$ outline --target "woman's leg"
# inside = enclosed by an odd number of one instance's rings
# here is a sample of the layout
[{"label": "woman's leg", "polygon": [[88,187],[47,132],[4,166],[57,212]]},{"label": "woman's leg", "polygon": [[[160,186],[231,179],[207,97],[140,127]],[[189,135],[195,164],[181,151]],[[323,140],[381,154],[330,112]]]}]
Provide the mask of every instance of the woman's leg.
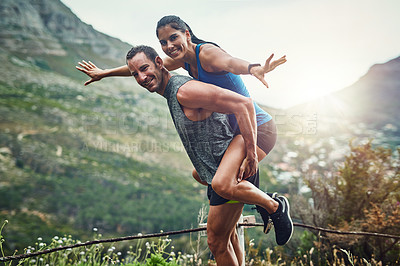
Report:
[{"label": "woman's leg", "polygon": [[239,170],[239,168],[245,156],[245,152],[244,141],[241,135],[237,135],[232,141],[229,146],[220,163],[216,173],[213,178],[211,185],[216,194],[226,199],[238,201],[242,203],[258,205],[267,211],[273,221],[275,230],[276,240],[279,245],[285,245],[290,239],[293,232],[293,224],[290,217],[289,208],[290,210],[289,203],[285,197],[279,196],[273,199],[268,195],[259,189],[246,179],[239,182],[237,182],[237,177]]},{"label": "woman's leg", "polygon": [[276,126],[273,120],[271,120],[257,127],[257,146],[263,151],[265,155],[258,161],[261,161],[272,150],[276,143],[277,137],[277,131]]},{"label": "woman's leg", "polygon": [[260,205],[270,213],[274,213],[277,209],[279,204],[265,193],[249,182],[245,180],[238,183],[236,178],[238,174],[240,166],[245,156],[245,148],[244,141],[241,135],[237,135],[232,141],[227,150],[212,181],[212,187],[217,194],[226,199],[238,201],[242,203]]},{"label": "woman's leg", "polygon": [[[276,131],[276,127],[274,122],[275,121],[271,120],[257,127],[257,148],[258,162],[262,161],[266,156],[273,148],[276,142],[277,135]],[[192,174],[193,178],[201,184],[207,186],[207,182],[201,181],[199,176],[196,170],[194,169],[193,168]]]}]

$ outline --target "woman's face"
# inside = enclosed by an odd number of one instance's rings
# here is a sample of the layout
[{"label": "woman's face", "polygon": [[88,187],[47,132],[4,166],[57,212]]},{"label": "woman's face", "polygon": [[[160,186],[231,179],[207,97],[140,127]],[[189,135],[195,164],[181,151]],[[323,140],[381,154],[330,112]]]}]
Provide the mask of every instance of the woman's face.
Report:
[{"label": "woman's face", "polygon": [[187,51],[189,38],[190,35],[188,31],[184,33],[171,27],[169,24],[165,26],[158,29],[158,38],[161,45],[162,49],[166,55],[174,59],[180,59],[184,56]]}]

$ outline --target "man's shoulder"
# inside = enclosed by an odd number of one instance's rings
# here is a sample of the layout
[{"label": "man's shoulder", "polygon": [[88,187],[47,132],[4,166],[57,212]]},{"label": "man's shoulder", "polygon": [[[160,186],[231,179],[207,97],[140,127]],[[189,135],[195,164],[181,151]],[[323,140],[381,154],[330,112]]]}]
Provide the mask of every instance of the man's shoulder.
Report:
[{"label": "man's shoulder", "polygon": [[169,79],[174,83],[181,83],[183,84],[191,80],[192,80],[194,79],[188,76],[177,74],[178,75],[174,75]]},{"label": "man's shoulder", "polygon": [[193,78],[182,75],[173,75],[169,80],[166,86],[164,93],[164,97],[168,99],[173,98],[175,98],[175,96],[174,96],[182,86],[183,85],[189,81],[193,80],[191,79]]}]

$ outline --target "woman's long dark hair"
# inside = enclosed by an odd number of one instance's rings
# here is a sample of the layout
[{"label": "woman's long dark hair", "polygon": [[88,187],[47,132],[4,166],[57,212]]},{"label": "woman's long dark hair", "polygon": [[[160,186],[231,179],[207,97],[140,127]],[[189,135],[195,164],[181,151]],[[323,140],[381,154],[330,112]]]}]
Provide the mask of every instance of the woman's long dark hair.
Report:
[{"label": "woman's long dark hair", "polygon": [[212,42],[208,42],[203,40],[196,37],[187,23],[186,23],[181,19],[177,16],[173,15],[167,15],[169,16],[165,16],[159,20],[157,24],[156,32],[157,38],[158,36],[158,32],[159,28],[169,25],[173,28],[182,32],[183,34],[187,30],[188,30],[191,36],[191,41],[196,44],[205,43],[210,43],[215,45],[219,47],[218,45]]}]

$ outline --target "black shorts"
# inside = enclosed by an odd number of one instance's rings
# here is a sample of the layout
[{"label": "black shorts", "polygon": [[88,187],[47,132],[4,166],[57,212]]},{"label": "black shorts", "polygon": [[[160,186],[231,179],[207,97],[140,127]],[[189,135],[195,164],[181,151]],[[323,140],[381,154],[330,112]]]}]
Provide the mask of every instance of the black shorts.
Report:
[{"label": "black shorts", "polygon": [[[207,190],[207,195],[209,200],[209,204],[212,206],[216,206],[221,205],[227,203],[238,203],[238,201],[232,201],[228,199],[226,199],[220,196],[215,192],[210,184],[209,183]],[[259,185],[259,171],[257,170],[256,174],[248,178],[241,182],[249,182],[256,186],[258,189]]]}]

